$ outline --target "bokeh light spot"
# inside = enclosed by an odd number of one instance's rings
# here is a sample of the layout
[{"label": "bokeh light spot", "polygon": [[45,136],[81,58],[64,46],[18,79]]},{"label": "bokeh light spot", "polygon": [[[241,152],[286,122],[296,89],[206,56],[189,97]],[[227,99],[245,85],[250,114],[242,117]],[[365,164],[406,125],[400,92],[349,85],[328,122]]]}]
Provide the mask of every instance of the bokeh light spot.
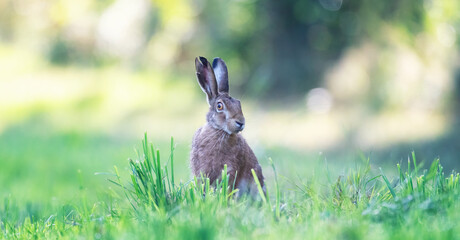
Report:
[{"label": "bokeh light spot", "polygon": [[319,1],[323,8],[330,11],[337,11],[341,8],[343,1],[344,0],[321,0]]},{"label": "bokeh light spot", "polygon": [[447,24],[441,24],[437,27],[436,32],[436,34],[438,39],[441,43],[447,47],[452,47],[456,40],[456,32],[454,28],[451,25]]},{"label": "bokeh light spot", "polygon": [[325,113],[329,112],[332,107],[333,103],[333,101],[332,96],[327,89],[321,88],[315,88],[311,90],[307,93],[306,99],[307,109],[312,112],[317,113]]}]

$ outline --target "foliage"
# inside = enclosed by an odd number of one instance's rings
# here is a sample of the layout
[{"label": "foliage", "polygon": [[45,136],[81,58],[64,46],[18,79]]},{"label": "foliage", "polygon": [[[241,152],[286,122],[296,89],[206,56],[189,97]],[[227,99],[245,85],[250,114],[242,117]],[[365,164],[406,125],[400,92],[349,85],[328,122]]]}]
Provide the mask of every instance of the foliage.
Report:
[{"label": "foliage", "polygon": [[[218,1],[202,0],[196,1],[174,0],[169,1],[153,0],[137,0],[128,4],[120,0],[88,1],[50,1],[45,4],[29,4],[24,1],[5,0],[0,3],[0,41],[24,43],[38,49],[51,63],[60,65],[73,64],[95,67],[119,61],[129,62],[130,66],[165,69],[169,71],[189,73],[190,60],[197,55],[218,56],[229,61],[235,86],[258,96],[273,93],[280,95],[301,94],[324,83],[324,75],[348,49],[369,42],[376,46],[382,54],[388,54],[393,49],[404,46],[420,55],[429,45],[418,46],[425,35],[442,37],[458,26],[458,3],[449,0],[429,1],[408,0],[404,2],[393,0],[383,2],[378,0],[364,1],[323,0],[313,1],[292,0],[280,1],[274,0]],[[390,72],[383,58],[377,66],[379,77],[386,78]],[[399,45],[390,43],[396,36]],[[113,24],[103,25],[107,19]],[[376,78],[374,84],[383,85]],[[454,42],[458,34],[453,31]],[[124,16],[123,21],[118,23],[120,16]],[[30,24],[39,20],[41,24]],[[112,25],[119,26],[115,31]]]}]

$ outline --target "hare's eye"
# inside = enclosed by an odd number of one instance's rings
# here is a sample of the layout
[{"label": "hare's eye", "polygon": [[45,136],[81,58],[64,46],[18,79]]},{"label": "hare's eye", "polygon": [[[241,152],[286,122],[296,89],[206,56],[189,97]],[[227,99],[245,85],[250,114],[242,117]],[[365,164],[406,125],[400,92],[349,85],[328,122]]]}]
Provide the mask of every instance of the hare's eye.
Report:
[{"label": "hare's eye", "polygon": [[223,104],[220,102],[218,102],[217,105],[217,110],[220,110],[218,111],[223,110]]}]

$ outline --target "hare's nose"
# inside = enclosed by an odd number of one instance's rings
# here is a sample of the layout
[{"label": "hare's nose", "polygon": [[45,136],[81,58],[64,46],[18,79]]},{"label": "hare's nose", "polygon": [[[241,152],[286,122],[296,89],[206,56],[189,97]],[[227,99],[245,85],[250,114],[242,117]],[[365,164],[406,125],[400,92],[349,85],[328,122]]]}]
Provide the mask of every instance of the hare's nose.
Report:
[{"label": "hare's nose", "polygon": [[243,130],[245,125],[244,122],[235,121],[236,127],[240,130],[238,131],[242,131]]}]

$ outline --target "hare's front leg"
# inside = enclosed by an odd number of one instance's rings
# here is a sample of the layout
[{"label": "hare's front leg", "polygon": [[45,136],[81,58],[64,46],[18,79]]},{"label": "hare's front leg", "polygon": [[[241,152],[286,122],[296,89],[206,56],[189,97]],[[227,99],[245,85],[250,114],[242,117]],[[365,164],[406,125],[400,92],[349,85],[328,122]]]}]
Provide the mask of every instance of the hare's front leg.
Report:
[{"label": "hare's front leg", "polygon": [[254,169],[255,173],[265,195],[266,191],[266,188],[264,183],[264,179],[260,165],[256,164],[258,165],[254,165],[250,168],[244,169],[244,172],[242,172],[242,175],[237,184],[236,188],[238,188],[240,193],[241,194],[248,193],[253,197],[257,197],[259,194],[258,186],[257,185],[251,170]]},{"label": "hare's front leg", "polygon": [[[205,176],[208,178],[209,178],[211,184],[215,184],[217,180],[222,181],[222,177],[224,170],[224,165],[222,165],[208,171]],[[232,186],[235,178],[235,172],[236,172],[232,166],[227,166],[228,186]]]}]

